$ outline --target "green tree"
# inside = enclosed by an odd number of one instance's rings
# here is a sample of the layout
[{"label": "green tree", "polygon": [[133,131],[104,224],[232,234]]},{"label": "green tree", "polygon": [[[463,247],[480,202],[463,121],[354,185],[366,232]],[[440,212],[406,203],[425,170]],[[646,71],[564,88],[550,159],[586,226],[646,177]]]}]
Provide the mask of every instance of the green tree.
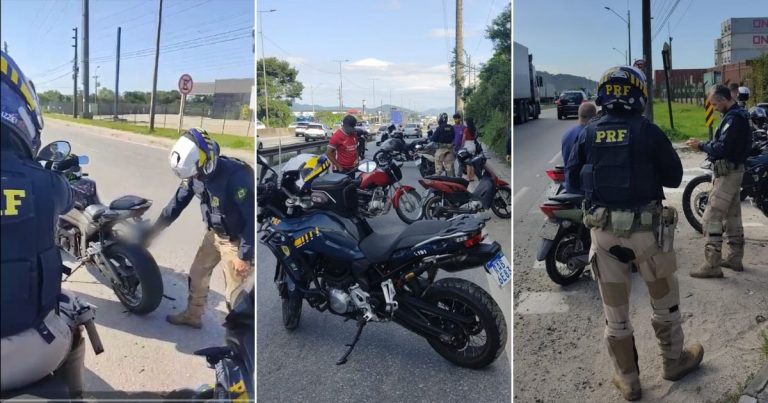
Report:
[{"label": "green tree", "polygon": [[274,98],[269,100],[269,120],[265,119],[266,113],[264,98],[261,97],[257,99],[257,118],[262,122],[266,124],[270,127],[287,127],[294,120],[291,109],[287,102]]},{"label": "green tree", "polygon": [[102,103],[110,103],[114,101],[114,91],[111,90],[107,88],[100,88],[97,95],[97,97],[99,102]]},{"label": "green tree", "polygon": [[123,98],[126,103],[133,104],[149,104],[149,98],[148,93],[140,91],[127,91],[123,93]]},{"label": "green tree", "polygon": [[499,152],[504,148],[507,138],[511,132],[510,120],[511,112],[511,83],[510,79],[511,63],[511,55],[509,34],[511,21],[511,11],[509,5],[500,15],[496,17],[486,31],[486,38],[493,41],[495,53],[482,68],[479,75],[479,84],[470,91],[464,93],[467,98],[465,106],[465,116],[475,118],[479,133],[484,138],[484,142]]},{"label": "green tree", "polygon": [[751,92],[750,101],[752,105],[763,102],[768,102],[768,54],[764,54],[759,58],[752,60],[752,70],[748,80]]},{"label": "green tree", "polygon": [[325,124],[330,128],[332,128],[334,123],[339,122],[344,118],[344,114],[338,114],[331,111],[318,111],[315,115],[316,119],[321,122]]},{"label": "green tree", "polygon": [[[257,61],[257,67],[258,71],[256,84],[257,90],[257,95],[262,98],[264,97],[264,88],[268,89],[268,97],[275,98],[285,101],[290,107],[296,99],[300,99],[304,88],[303,84],[297,80],[298,70],[290,66],[288,62],[272,57]],[[266,69],[266,88],[265,86],[263,69]]]},{"label": "green tree", "polygon": [[179,103],[181,99],[181,95],[176,89],[171,91],[157,91],[157,104],[166,105],[170,104]]},{"label": "green tree", "polygon": [[[46,104],[57,102],[64,102],[66,97],[59,92],[60,91],[54,90],[49,90],[38,94],[41,103]],[[71,96],[70,101],[71,103]]]}]

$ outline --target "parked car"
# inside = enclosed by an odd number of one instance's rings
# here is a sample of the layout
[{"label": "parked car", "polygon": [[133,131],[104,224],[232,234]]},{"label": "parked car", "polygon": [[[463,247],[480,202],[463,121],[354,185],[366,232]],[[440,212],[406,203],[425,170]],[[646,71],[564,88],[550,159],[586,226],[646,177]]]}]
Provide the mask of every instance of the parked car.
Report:
[{"label": "parked car", "polygon": [[582,102],[588,102],[588,98],[585,92],[578,90],[571,90],[569,91],[564,91],[555,102],[557,107],[557,115],[558,119],[564,119],[570,116],[578,116],[578,109]]},{"label": "parked car", "polygon": [[295,122],[291,123],[288,127],[289,128],[294,129],[302,122]]},{"label": "parked car", "polygon": [[264,129],[267,127],[262,122],[257,119],[255,123],[255,128],[258,129]]},{"label": "parked car", "polygon": [[322,140],[331,137],[332,133],[330,129],[324,124],[318,123],[310,123],[304,132],[305,141],[307,142],[311,140]]},{"label": "parked car", "polygon": [[422,137],[422,131],[420,125],[415,123],[410,123],[405,126],[403,133],[404,138],[413,137],[419,138]]},{"label": "parked car", "polygon": [[342,122],[338,122],[334,123],[332,128],[335,129],[333,130],[340,129],[342,126]]},{"label": "parked car", "polygon": [[295,135],[296,137],[300,136],[304,136],[305,131],[309,125],[311,123],[305,122],[296,122],[295,131]]}]

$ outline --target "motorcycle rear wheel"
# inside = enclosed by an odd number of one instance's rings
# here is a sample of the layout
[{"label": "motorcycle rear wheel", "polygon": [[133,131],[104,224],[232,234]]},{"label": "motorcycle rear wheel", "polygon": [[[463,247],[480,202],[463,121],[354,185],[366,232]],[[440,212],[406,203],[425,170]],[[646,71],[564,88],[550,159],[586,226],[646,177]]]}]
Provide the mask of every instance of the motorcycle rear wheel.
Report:
[{"label": "motorcycle rear wheel", "polygon": [[[545,258],[545,265],[547,273],[552,281],[562,286],[567,286],[577,281],[585,269],[586,265],[581,265],[577,267],[568,267],[563,260],[567,260],[573,253],[588,251],[591,245],[589,238],[583,239],[579,239],[577,232],[572,226],[558,234],[553,241],[554,244]],[[564,266],[564,270],[561,270],[558,264]]]},{"label": "motorcycle rear wheel", "polygon": [[113,265],[122,267],[118,271],[130,272],[131,278],[124,279],[122,284],[113,284],[113,291],[124,306],[133,313],[143,315],[154,311],[160,304],[163,294],[163,283],[159,268],[155,260],[147,250],[135,245],[115,243],[104,250],[104,254]]},{"label": "motorcycle rear wheel", "polygon": [[[461,367],[477,369],[488,366],[500,356],[505,348],[507,340],[507,330],[505,318],[500,308],[489,294],[480,287],[466,280],[454,278],[444,278],[433,283],[425,292],[423,297],[425,301],[436,303],[438,307],[451,312],[475,316],[475,322],[469,327],[461,326],[456,323],[434,315],[428,315],[428,319],[434,326],[460,333],[460,337],[449,342],[435,339],[428,339],[430,346],[445,359]],[[479,345],[472,345],[479,341],[483,342]]]},{"label": "motorcycle rear wheel", "polygon": [[423,219],[431,220],[448,219],[452,217],[452,214],[444,212],[437,214],[437,207],[450,207],[450,203],[446,200],[440,195],[435,195],[427,199],[424,203],[422,215]]},{"label": "motorcycle rear wheel", "polygon": [[498,187],[494,196],[491,207],[492,211],[500,218],[511,218],[511,189],[507,186]]},{"label": "motorcycle rear wheel", "polygon": [[[705,174],[693,178],[686,186],[683,193],[682,200],[684,215],[691,226],[699,233],[703,233],[702,218],[708,202],[708,196],[712,189],[711,182],[712,178],[709,174]],[[704,186],[697,190],[700,185]],[[707,188],[707,183],[710,186]]]}]

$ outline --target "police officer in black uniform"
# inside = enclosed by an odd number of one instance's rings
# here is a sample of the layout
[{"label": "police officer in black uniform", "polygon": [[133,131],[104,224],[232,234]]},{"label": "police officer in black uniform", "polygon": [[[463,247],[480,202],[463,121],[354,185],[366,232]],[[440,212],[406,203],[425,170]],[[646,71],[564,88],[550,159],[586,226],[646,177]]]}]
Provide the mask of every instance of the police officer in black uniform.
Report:
[{"label": "police officer in black uniform", "polygon": [[454,132],[453,125],[448,123],[448,117],[447,113],[440,113],[438,120],[438,127],[436,127],[429,141],[437,142],[438,148],[435,153],[435,171],[444,175],[454,176],[454,155],[453,150]]},{"label": "police officer in black uniform", "polygon": [[[72,193],[68,183],[60,174],[43,169],[34,159],[40,147],[43,122],[35,87],[6,53],[0,52],[0,215],[2,235],[0,239],[0,347],[0,391],[6,391],[29,385],[45,377],[58,368],[66,380],[73,397],[82,394],[82,373],[84,357],[83,341],[77,328],[59,311],[59,303],[71,299],[71,295],[63,295],[61,290],[62,264],[59,249],[55,243],[55,231],[58,217],[71,209],[73,204]],[[54,150],[50,148],[47,152],[52,155]]]},{"label": "police officer in black uniform", "polygon": [[173,222],[194,197],[199,197],[202,215],[208,230],[190,268],[188,307],[180,313],[166,317],[167,321],[175,325],[184,325],[196,328],[202,327],[202,317],[206,305],[212,271],[220,261],[224,261],[225,297],[228,304],[233,302],[233,293],[253,270],[255,231],[254,196],[254,173],[252,168],[242,161],[220,155],[219,145],[202,129],[193,128],[185,132],[172,149],[169,159],[172,170],[182,181],[174,197],[163,210],[154,226],[153,235]]},{"label": "police officer in black uniform", "polygon": [[627,400],[638,400],[641,396],[637,355],[629,314],[630,264],[635,263],[649,290],[653,312],[651,320],[663,357],[662,378],[676,381],[697,368],[703,357],[703,348],[697,342],[684,350],[679,303],[679,286],[675,275],[676,263],[673,238],[677,217],[675,209],[661,206],[664,196],[662,187],[678,187],[682,179],[682,164],[670,141],[658,127],[642,116],[647,100],[646,80],[642,72],[634,67],[621,66],[608,69],[599,83],[596,103],[608,113],[589,122],[581,133],[571,153],[566,170],[570,185],[584,191],[586,199],[585,223],[591,230],[591,244],[590,257],[593,270],[597,277],[606,319],[605,339],[614,367],[613,383]]},{"label": "police officer in black uniform", "polygon": [[[706,278],[716,278],[723,277],[722,266],[737,271],[743,271],[744,235],[742,222],[740,189],[745,168],[744,164],[749,156],[752,146],[752,136],[749,121],[749,113],[732,98],[728,87],[719,85],[711,88],[709,94],[709,100],[717,111],[724,114],[712,141],[703,143],[696,139],[691,139],[686,143],[695,151],[704,151],[707,155],[707,159],[713,162],[714,182],[702,220],[703,231],[706,237],[705,252],[705,261],[698,269],[690,273],[691,277]],[[724,232],[727,238],[729,254],[722,260],[722,246]]]}]

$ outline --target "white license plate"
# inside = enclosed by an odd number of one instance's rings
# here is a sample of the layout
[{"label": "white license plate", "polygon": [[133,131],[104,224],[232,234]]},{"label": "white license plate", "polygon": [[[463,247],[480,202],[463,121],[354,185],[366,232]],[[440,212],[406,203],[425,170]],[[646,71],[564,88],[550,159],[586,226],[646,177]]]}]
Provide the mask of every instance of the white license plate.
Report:
[{"label": "white license plate", "polygon": [[486,271],[493,275],[500,287],[504,286],[511,280],[512,272],[510,263],[501,250],[495,257],[485,264]]},{"label": "white license plate", "polygon": [[538,235],[542,238],[550,240],[554,240],[558,232],[560,226],[559,223],[550,221],[551,220],[546,220],[543,225]]},{"label": "white license plate", "polygon": [[416,158],[418,159],[414,159],[414,165],[418,167],[421,163],[421,158]]}]

